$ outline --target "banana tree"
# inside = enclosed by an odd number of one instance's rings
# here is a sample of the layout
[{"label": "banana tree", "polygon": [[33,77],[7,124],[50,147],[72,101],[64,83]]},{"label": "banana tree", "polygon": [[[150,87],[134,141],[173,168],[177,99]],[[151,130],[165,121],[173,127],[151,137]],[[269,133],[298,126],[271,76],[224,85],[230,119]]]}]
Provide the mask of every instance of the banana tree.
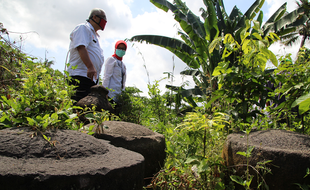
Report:
[{"label": "banana tree", "polygon": [[[223,45],[211,46],[219,43],[211,43],[215,41],[221,42],[222,38],[218,38],[227,34],[231,34],[239,44],[242,40],[238,38],[243,29],[246,20],[255,18],[258,13],[257,19],[260,27],[263,32],[262,38],[272,32],[280,36],[292,31],[301,23],[306,21],[303,15],[303,7],[299,8],[290,13],[286,14],[286,2],[268,19],[266,23],[262,26],[263,18],[263,14],[260,10],[265,0],[256,0],[248,10],[244,14],[235,6],[229,15],[226,13],[223,0],[203,0],[206,9],[201,8],[202,13],[200,17],[196,15],[180,0],[174,0],[173,4],[165,0],[150,0],[155,6],[167,12],[169,9],[174,15],[174,19],[179,23],[182,30],[178,32],[182,40],[158,35],[141,35],[133,36],[130,40],[136,42],[140,42],[144,41],[165,48],[173,53],[183,61],[189,68],[180,73],[192,76],[196,86],[192,89],[183,89],[181,94],[193,107],[198,106],[192,97],[201,96],[206,101],[209,94],[217,88],[217,81],[211,76],[220,61],[225,48]],[[237,63],[236,60],[238,52],[234,52],[226,58],[230,61],[230,67]],[[167,85],[167,87],[171,89],[180,89]],[[212,48],[212,53],[208,50]],[[255,30],[250,31],[255,33]]]}]

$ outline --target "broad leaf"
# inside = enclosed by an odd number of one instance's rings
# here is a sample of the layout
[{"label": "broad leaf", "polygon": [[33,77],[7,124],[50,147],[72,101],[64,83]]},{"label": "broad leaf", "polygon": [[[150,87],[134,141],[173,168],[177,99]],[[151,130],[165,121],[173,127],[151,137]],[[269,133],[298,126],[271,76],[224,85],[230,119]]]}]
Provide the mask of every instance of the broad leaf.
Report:
[{"label": "broad leaf", "polygon": [[237,25],[235,29],[236,30],[244,26],[245,25],[245,21],[248,19],[252,20],[260,10],[262,6],[265,1],[266,0],[256,0],[246,12],[240,20]]},{"label": "broad leaf", "polygon": [[286,13],[286,8],[287,2],[285,2],[273,15],[269,18],[263,26],[263,28],[262,26],[263,30],[265,30],[271,25],[284,15],[285,11]]},{"label": "broad leaf", "polygon": [[278,31],[285,26],[290,24],[296,21],[300,16],[301,15],[304,13],[304,9],[303,8],[299,8],[295,10],[286,15],[277,21],[274,25],[274,31],[276,32]]},{"label": "broad leaf", "polygon": [[205,26],[204,24],[207,34],[208,32],[207,39],[208,41],[212,40],[216,37],[218,36],[219,32],[218,25],[218,21],[217,16],[213,2],[209,0],[204,0],[205,5],[207,6],[208,16],[205,21]]},{"label": "broad leaf", "polygon": [[153,35],[136,35],[138,36],[134,36],[129,40],[131,41],[135,41],[140,42],[144,41],[148,43],[149,43],[163,47],[169,47],[173,49],[178,49],[181,51],[187,52],[189,54],[194,54],[195,52],[195,51],[182,41],[177,39],[163,36]]},{"label": "broad leaf", "polygon": [[252,5],[247,11],[244,15],[244,17],[248,18],[246,19],[252,19],[250,20],[254,19],[255,15],[256,17],[256,13],[258,13],[263,5],[265,1],[266,0],[256,0]]},{"label": "broad leaf", "polygon": [[165,48],[173,53],[178,57],[190,67],[195,69],[199,68],[199,64],[195,58],[193,54],[195,54],[195,51],[182,41],[177,39],[167,37],[163,36],[151,35],[139,35],[131,38],[130,41],[135,41],[140,42],[145,41],[145,42],[160,46],[161,47]]},{"label": "broad leaf", "polygon": [[150,0],[150,2],[154,4],[157,7],[165,11],[166,13],[169,9],[173,12],[178,9],[175,6],[169,2],[165,0]]},{"label": "broad leaf", "polygon": [[193,76],[197,76],[201,73],[197,70],[183,70],[185,71],[181,71],[180,74],[183,75]]},{"label": "broad leaf", "polygon": [[296,100],[293,103],[291,107],[293,108],[294,107],[298,105],[299,105],[299,113],[302,114],[309,110],[310,102],[310,94],[305,94],[307,95],[304,95],[300,97]]}]

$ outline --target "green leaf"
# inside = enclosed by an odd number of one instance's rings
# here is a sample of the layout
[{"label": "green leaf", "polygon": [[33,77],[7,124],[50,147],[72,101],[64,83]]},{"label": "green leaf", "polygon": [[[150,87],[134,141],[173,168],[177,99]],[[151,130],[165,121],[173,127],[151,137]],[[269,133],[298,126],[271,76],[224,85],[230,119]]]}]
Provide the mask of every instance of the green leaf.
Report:
[{"label": "green leaf", "polygon": [[217,37],[210,43],[209,48],[209,53],[212,53],[216,47],[218,50],[218,48],[222,41],[222,37]]},{"label": "green leaf", "polygon": [[286,8],[287,2],[286,2],[280,7],[279,8],[266,22],[263,26],[264,27],[262,27],[264,31],[270,28],[273,24],[275,22],[281,18],[285,13],[286,12]]},{"label": "green leaf", "polygon": [[165,11],[166,12],[170,9],[173,13],[177,8],[174,6],[169,2],[165,0],[150,0],[151,4],[152,3],[157,7]]},{"label": "green leaf", "polygon": [[197,76],[201,73],[197,70],[193,70],[191,69],[189,70],[185,70],[180,72],[181,75],[196,76]]},{"label": "green leaf", "polygon": [[51,116],[52,119],[54,120],[58,120],[58,114],[57,113],[53,113]]},{"label": "green leaf", "polygon": [[244,184],[245,186],[244,181],[240,176],[239,176],[234,175],[230,176],[231,180],[239,184],[240,185],[244,186]]},{"label": "green leaf", "polygon": [[278,61],[276,57],[276,56],[272,51],[268,50],[269,54],[269,58],[271,62],[272,62],[275,67],[279,66],[278,65]]},{"label": "green leaf", "polygon": [[260,11],[260,13],[257,19],[257,20],[259,23],[259,28],[261,28],[263,21],[263,11]]},{"label": "green leaf", "polygon": [[[218,25],[218,21],[215,9],[215,7],[212,1],[208,0],[204,0],[204,2],[207,7],[208,16],[205,20],[205,29],[207,34],[210,34],[207,36],[207,40],[209,41],[211,41],[215,38],[218,37],[219,32]],[[212,30],[216,31],[216,32],[212,34]]]},{"label": "green leaf", "polygon": [[32,126],[37,126],[37,122],[33,119],[29,117],[26,117],[29,125]]},{"label": "green leaf", "polygon": [[265,1],[266,0],[256,0],[246,12],[244,15],[245,18],[246,16],[246,18],[251,20],[255,18],[254,17],[256,16],[256,13],[258,13],[263,5]]},{"label": "green leaf", "polygon": [[304,13],[304,9],[301,7],[297,9],[284,16],[276,22],[275,23],[274,27],[274,31],[277,32],[285,26],[294,22],[298,17]]},{"label": "green leaf", "polygon": [[296,100],[293,103],[291,107],[293,108],[294,107],[298,105],[299,105],[299,113],[302,114],[308,111],[309,110],[310,102],[310,93],[307,94],[300,97]]},{"label": "green leaf", "polygon": [[207,162],[207,159],[203,159],[200,163],[198,167],[198,172],[201,173],[206,171],[210,168]]},{"label": "green leaf", "polygon": [[134,36],[129,40],[131,41],[142,42],[144,41],[148,43],[160,46],[166,48],[168,47],[172,49],[178,49],[183,52],[185,52],[189,54],[194,54],[195,52],[193,49],[182,41],[177,39],[163,36],[155,35],[136,35],[138,36]]},{"label": "green leaf", "polygon": [[163,36],[153,35],[139,35],[131,38],[130,41],[135,41],[140,42],[145,41],[145,42],[160,46],[161,47],[165,48],[173,53],[178,57],[185,63],[190,67],[196,69],[200,67],[200,64],[195,60],[194,55],[195,53],[196,55],[196,51],[192,49],[192,48],[182,41],[177,39],[167,37]]},{"label": "green leaf", "polygon": [[253,33],[252,35],[259,40],[263,40],[262,39],[261,35],[257,33]]},{"label": "green leaf", "polygon": [[195,157],[190,157],[186,159],[185,163],[187,164],[196,165],[194,164],[199,164],[200,163],[198,159]]},{"label": "green leaf", "polygon": [[241,156],[247,157],[247,153],[245,152],[238,152],[235,154],[243,155]]},{"label": "green leaf", "polygon": [[212,76],[219,76],[217,75],[225,74],[226,72],[226,70],[229,66],[229,62],[220,62],[219,64],[214,70],[212,74]]},{"label": "green leaf", "polygon": [[217,1],[216,4],[216,10],[218,21],[218,29],[219,31],[223,31],[226,27],[225,20],[224,18],[230,19],[229,18],[225,10],[224,6],[221,1]]},{"label": "green leaf", "polygon": [[222,95],[218,96],[216,96],[211,99],[206,106],[206,108],[209,108],[213,102],[222,97]]},{"label": "green leaf", "polygon": [[250,179],[247,181],[246,181],[245,185],[246,183],[246,187],[250,187],[250,185],[254,176],[250,176]]},{"label": "green leaf", "polygon": [[47,137],[46,135],[42,134],[45,140],[50,141],[51,137]]}]

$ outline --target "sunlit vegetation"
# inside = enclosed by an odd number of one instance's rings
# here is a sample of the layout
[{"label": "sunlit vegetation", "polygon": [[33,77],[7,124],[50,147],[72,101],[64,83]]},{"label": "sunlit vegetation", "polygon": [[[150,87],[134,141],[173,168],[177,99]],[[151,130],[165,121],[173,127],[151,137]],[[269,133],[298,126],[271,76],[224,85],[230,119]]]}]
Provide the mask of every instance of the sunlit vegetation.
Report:
[{"label": "sunlit vegetation", "polygon": [[[118,120],[140,124],[164,135],[166,139],[166,147],[167,157],[162,170],[155,175],[150,184],[146,185],[145,189],[214,189],[221,190],[236,189],[236,183],[250,190],[252,177],[247,173],[242,176],[229,176],[225,175],[232,168],[226,168],[221,155],[223,144],[230,133],[244,131],[248,134],[253,127],[257,130],[281,129],[310,134],[309,112],[310,98],[310,82],[309,78],[310,60],[310,50],[306,48],[301,48],[295,61],[288,54],[278,59],[268,48],[272,43],[281,40],[283,36],[297,30],[300,24],[304,24],[308,19],[305,8],[301,6],[291,13],[286,13],[286,4],[282,5],[263,25],[263,14],[260,9],[265,1],[256,0],[244,15],[235,7],[229,15],[225,11],[223,1],[204,0],[207,9],[202,9],[201,18],[195,15],[180,1],[176,0],[173,4],[163,0],[150,0],[155,6],[166,11],[171,10],[182,29],[179,33],[182,40],[159,36],[141,35],[132,37],[131,41],[145,41],[165,48],[172,52],[189,66],[181,74],[192,76],[196,87],[186,90],[184,86],[175,86],[167,85],[167,92],[161,92],[157,81],[148,84],[148,97],[141,96],[141,91],[134,87],[127,87],[120,97],[121,108]],[[68,85],[65,80],[67,76],[59,71],[51,69],[47,63],[39,62],[23,53],[2,38],[7,32],[1,24],[0,57],[0,96],[0,129],[18,126],[27,126],[37,130],[46,130],[52,128],[57,128],[77,130],[83,126],[82,122],[74,111],[73,103],[70,97],[73,87]],[[258,189],[268,189],[268,184],[264,184],[264,180],[260,180]],[[268,167],[264,164],[258,172],[262,172],[261,177]],[[274,65],[274,69],[267,69],[266,65],[268,61]],[[100,115],[100,121],[110,118],[105,116],[106,111]],[[285,95],[285,102],[278,101],[279,95]],[[269,81],[277,88],[271,90],[267,85]],[[250,156],[249,152],[244,152],[244,156]],[[302,185],[309,188],[309,184]]]}]

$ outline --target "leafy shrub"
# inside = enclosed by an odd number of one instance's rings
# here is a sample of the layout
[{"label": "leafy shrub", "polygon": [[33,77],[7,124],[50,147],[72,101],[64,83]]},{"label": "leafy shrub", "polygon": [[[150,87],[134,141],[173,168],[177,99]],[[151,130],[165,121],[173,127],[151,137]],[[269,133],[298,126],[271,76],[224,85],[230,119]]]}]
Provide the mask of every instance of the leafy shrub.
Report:
[{"label": "leafy shrub", "polygon": [[8,34],[1,23],[0,26],[1,31],[0,35],[1,39],[0,44],[0,83],[1,87],[0,94],[0,128],[17,126],[29,126],[36,129],[43,130],[50,128],[76,128],[78,123],[74,123],[77,115],[73,114],[71,96],[73,87],[67,85],[64,76],[60,71],[49,68],[49,64],[38,62],[34,62],[35,58],[30,57],[23,53],[11,43],[3,38],[2,35]]},{"label": "leafy shrub", "polygon": [[20,78],[15,79],[20,83],[21,87],[20,89],[15,89],[11,86],[7,96],[1,96],[0,103],[1,103],[0,120],[2,127],[23,126],[29,126],[37,129],[44,130],[47,128],[76,128],[74,121],[77,116],[73,114],[72,101],[70,97],[73,92],[72,86],[68,86],[64,80],[64,77],[62,73],[46,67],[41,63],[36,63],[31,60],[27,59],[22,63],[21,63]]},{"label": "leafy shrub", "polygon": [[19,77],[19,73],[21,68],[20,62],[21,62],[30,57],[28,57],[17,48],[12,47],[14,46],[14,45],[10,43],[3,38],[4,35],[8,35],[7,31],[4,27],[2,23],[0,23],[0,96],[3,95],[7,95],[8,87],[9,86],[13,86],[16,88],[20,88],[20,84],[18,81],[14,80]]},{"label": "leafy shrub", "polygon": [[141,124],[142,114],[143,110],[145,106],[146,99],[145,97],[141,97],[139,93],[143,92],[141,91],[135,87],[126,87],[124,91],[121,94],[119,98],[119,106],[115,109],[120,109],[118,112],[122,121],[130,122],[138,124]]}]

